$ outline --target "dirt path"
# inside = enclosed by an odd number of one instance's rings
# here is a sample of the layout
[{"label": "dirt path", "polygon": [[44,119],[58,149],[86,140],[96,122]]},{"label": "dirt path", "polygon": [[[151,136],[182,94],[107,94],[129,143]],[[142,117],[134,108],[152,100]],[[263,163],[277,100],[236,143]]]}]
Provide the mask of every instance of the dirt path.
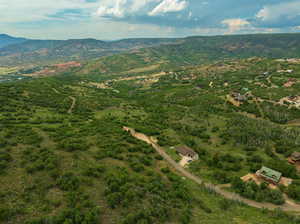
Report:
[{"label": "dirt path", "polygon": [[74,108],[76,104],[76,98],[71,96],[68,97],[72,100],[72,103],[70,109],[69,107],[68,113],[71,114],[72,113]]},{"label": "dirt path", "polygon": [[[72,113],[74,108],[76,104],[76,98],[72,96],[69,96],[69,97],[72,101],[72,103],[68,111],[69,115],[70,114]],[[57,89],[53,88],[52,89],[55,93],[60,94],[60,93]]]},{"label": "dirt path", "polygon": [[52,89],[55,93],[60,94],[60,93],[57,89],[53,88]]},{"label": "dirt path", "polygon": [[146,135],[145,134],[136,132],[134,129],[127,127],[122,128],[126,131],[130,132],[132,136],[151,145],[166,161],[182,175],[198,184],[202,185],[202,184],[207,188],[212,190],[219,194],[228,199],[242,202],[252,207],[258,208],[277,209],[282,209],[283,211],[287,211],[300,212],[300,205],[296,204],[289,203],[285,203],[284,205],[279,206],[269,203],[262,203],[258,202],[248,199],[244,198],[239,195],[238,194],[226,191],[215,185],[209,183],[205,183],[202,179],[192,174],[188,171],[186,170],[173,160],[157,143],[153,138]]}]

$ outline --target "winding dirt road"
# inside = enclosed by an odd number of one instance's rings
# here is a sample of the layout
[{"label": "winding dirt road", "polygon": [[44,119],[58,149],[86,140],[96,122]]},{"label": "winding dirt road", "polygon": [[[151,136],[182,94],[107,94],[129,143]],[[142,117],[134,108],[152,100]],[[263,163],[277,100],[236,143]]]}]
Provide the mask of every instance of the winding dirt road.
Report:
[{"label": "winding dirt road", "polygon": [[71,114],[72,113],[74,108],[76,104],[76,98],[71,96],[68,97],[72,100],[72,103],[70,109],[69,107],[68,113]]},{"label": "winding dirt road", "polygon": [[226,191],[215,185],[209,183],[205,183],[202,179],[194,175],[182,167],[171,158],[163,149],[163,148],[158,145],[154,138],[148,136],[142,133],[137,132],[133,129],[128,127],[123,127],[123,130],[128,131],[134,137],[151,145],[165,160],[183,176],[193,181],[198,184],[203,185],[207,188],[212,190],[219,194],[228,199],[242,202],[252,207],[259,208],[265,208],[273,210],[276,209],[280,209],[284,211],[300,212],[300,205],[292,203],[286,203],[280,206],[269,203],[262,203],[258,202],[248,199],[242,197],[238,194]]}]

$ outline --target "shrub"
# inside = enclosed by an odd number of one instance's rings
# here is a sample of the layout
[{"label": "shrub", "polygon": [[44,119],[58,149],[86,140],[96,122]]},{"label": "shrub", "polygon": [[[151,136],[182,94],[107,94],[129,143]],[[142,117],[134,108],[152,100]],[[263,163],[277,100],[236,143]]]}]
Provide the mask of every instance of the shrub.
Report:
[{"label": "shrub", "polygon": [[80,182],[78,178],[75,174],[71,173],[67,173],[63,175],[57,180],[57,185],[63,190],[68,191],[77,190],[79,188]]}]

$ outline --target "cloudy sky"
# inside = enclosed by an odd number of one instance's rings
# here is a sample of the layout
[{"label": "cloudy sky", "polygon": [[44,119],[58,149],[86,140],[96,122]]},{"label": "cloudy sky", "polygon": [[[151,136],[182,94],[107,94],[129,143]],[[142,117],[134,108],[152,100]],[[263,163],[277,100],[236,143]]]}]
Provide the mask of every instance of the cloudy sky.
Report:
[{"label": "cloudy sky", "polygon": [[205,35],[251,33],[292,32],[300,32],[300,0],[177,0],[0,0],[0,33],[7,33],[13,35],[33,38],[52,39],[84,38],[89,37],[106,40],[133,37],[178,37],[196,35]]}]

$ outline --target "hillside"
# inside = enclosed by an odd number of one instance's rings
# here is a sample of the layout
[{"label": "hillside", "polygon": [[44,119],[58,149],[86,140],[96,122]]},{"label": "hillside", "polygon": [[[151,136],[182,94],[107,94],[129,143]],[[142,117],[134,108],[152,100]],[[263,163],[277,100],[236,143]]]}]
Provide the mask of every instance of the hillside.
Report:
[{"label": "hillside", "polygon": [[[261,58],[235,59],[185,67],[154,67],[141,69],[141,63],[152,64],[172,58],[159,56],[150,58],[145,62],[145,57],[135,58],[130,54],[114,55],[110,65],[108,58],[103,63],[109,71],[103,75],[100,70],[89,74],[86,70],[66,71],[62,75],[24,81],[0,83],[0,123],[0,171],[1,175],[0,196],[0,222],[17,224],[66,223],[108,224],[112,223],[129,224],[143,223],[152,224],[172,223],[177,224],[216,224],[249,223],[280,224],[284,223],[299,224],[298,210],[300,198],[299,172],[296,165],[289,164],[287,159],[293,151],[300,151],[298,138],[300,134],[299,118],[300,114],[298,98],[300,77],[300,60],[278,60]],[[281,172],[285,178],[293,179],[292,185],[269,188],[267,184],[257,185],[253,182],[242,183],[240,177],[252,174],[264,165]],[[187,145],[199,154],[199,159],[191,163],[183,169],[215,188],[208,187],[186,177],[173,166],[182,160],[173,147]],[[152,147],[123,130],[124,125],[150,137],[172,159],[166,160]],[[258,209],[219,195],[214,189],[219,189],[227,195],[234,192],[254,204],[270,209]],[[232,93],[239,93],[248,97],[242,103],[232,100]],[[96,67],[99,60],[87,63]],[[124,68],[132,72],[118,73]]]},{"label": "hillside", "polygon": [[[193,37],[173,39],[153,39],[149,38],[141,39],[129,39],[107,42],[93,39],[57,40],[31,40],[18,44],[8,46],[0,49],[0,66],[31,65],[37,64],[41,65],[72,61],[85,61],[89,59],[96,59],[105,56],[118,55],[92,62],[102,64],[103,61],[111,61],[113,65],[115,60],[119,60],[118,57],[124,57],[119,53],[126,52],[125,57],[135,58],[139,61],[144,61],[142,65],[151,65],[159,63],[163,61],[165,65],[172,66],[182,65],[187,66],[208,63],[218,60],[224,60],[232,58],[245,58],[258,56],[260,57],[279,58],[288,57],[286,58],[298,57],[300,50],[300,34],[258,34],[254,35],[234,35],[222,36],[200,37]],[[109,71],[109,68],[105,68],[104,71]],[[118,63],[120,68],[123,63]],[[135,63],[132,69],[137,67]]]},{"label": "hillside", "polygon": [[108,42],[92,39],[55,40],[30,40],[20,43],[0,48],[0,66],[17,65],[49,64],[77,60],[85,60],[114,54],[129,50],[155,46],[175,42],[177,39],[165,39],[137,39],[123,40]]},{"label": "hillside", "polygon": [[177,43],[144,49],[141,49],[130,53],[120,54],[102,58],[89,62],[83,70],[84,73],[88,74],[95,73],[114,73],[130,71],[130,70],[138,68],[148,68],[149,66],[158,65],[161,69],[166,68],[168,69],[180,66],[189,66],[207,64],[215,61],[233,59],[256,57],[281,58],[289,58],[298,57],[300,53],[300,34],[259,34],[257,35],[241,35],[225,36],[203,37],[191,37],[182,39]]},{"label": "hillside", "polygon": [[9,45],[22,43],[26,41],[26,39],[24,38],[18,38],[14,37],[4,34],[0,34],[0,48],[1,48],[5,47]]}]

